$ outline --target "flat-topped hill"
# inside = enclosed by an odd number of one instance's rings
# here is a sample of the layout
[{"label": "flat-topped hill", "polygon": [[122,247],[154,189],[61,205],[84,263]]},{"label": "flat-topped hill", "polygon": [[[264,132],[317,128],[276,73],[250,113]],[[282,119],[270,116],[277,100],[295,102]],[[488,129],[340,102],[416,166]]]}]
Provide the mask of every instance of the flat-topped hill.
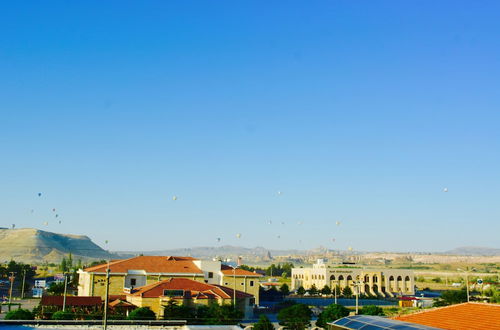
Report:
[{"label": "flat-topped hill", "polygon": [[0,262],[8,261],[12,259],[16,261],[28,263],[54,262],[58,262],[65,256],[67,257],[71,252],[74,260],[79,259],[83,260],[113,258],[114,256],[91,241],[89,237],[81,235],[61,234],[44,231],[32,228],[23,228],[19,229],[0,229]]}]

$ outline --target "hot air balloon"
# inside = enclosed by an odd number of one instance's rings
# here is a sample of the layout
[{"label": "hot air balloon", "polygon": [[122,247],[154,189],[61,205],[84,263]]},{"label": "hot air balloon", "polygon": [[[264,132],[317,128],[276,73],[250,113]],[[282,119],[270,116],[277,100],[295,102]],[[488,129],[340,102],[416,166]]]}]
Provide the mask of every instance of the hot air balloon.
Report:
[{"label": "hot air balloon", "polygon": [[174,195],[172,198],[172,200],[176,201],[178,198],[178,197]]},{"label": "hot air balloon", "polygon": [[342,223],[340,221],[336,221],[336,225],[338,226]]},{"label": "hot air balloon", "polygon": [[283,194],[281,193],[283,192],[279,191],[276,193],[280,196]]},{"label": "hot air balloon", "polygon": [[55,212],[56,210],[57,209],[53,208],[52,211]]},{"label": "hot air balloon", "polygon": [[221,240],[221,238],[217,238],[217,242],[220,242]]},{"label": "hot air balloon", "polygon": [[48,224],[48,222],[46,221],[43,223],[46,227]]},{"label": "hot air balloon", "polygon": [[448,192],[448,188],[444,188],[443,191],[444,192]]},{"label": "hot air balloon", "polygon": [[237,233],[236,236],[238,239],[241,238],[241,233]]},{"label": "hot air balloon", "polygon": [[352,251],[353,249],[350,245],[348,248],[349,251]]},{"label": "hot air balloon", "polygon": [[41,197],[42,193],[38,193],[38,196]]}]

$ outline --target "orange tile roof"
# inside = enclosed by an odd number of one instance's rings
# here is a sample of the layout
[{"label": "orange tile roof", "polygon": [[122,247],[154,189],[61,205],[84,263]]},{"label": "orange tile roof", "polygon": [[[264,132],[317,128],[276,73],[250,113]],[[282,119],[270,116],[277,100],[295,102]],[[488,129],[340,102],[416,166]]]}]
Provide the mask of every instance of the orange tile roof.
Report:
[{"label": "orange tile roof", "polygon": [[420,312],[406,315],[402,315],[392,318],[397,320],[415,323],[434,327],[452,330],[468,330],[472,329],[493,330],[493,329],[500,330],[500,304],[475,303],[470,302],[427,310]]},{"label": "orange tile roof", "polygon": [[[110,271],[112,273],[125,273],[129,270],[143,270],[148,273],[189,273],[204,274],[193,262],[196,259],[189,257],[156,256],[138,256],[128,259],[119,260],[109,263]],[[84,269],[86,272],[105,273],[108,266],[108,263],[95,266]]]},{"label": "orange tile roof", "polygon": [[[194,298],[201,299],[216,298],[231,299],[234,293],[233,289],[218,285],[208,284],[184,278],[172,278],[141,287],[136,288],[130,295],[136,296],[140,296],[144,298],[154,298],[163,296],[164,290],[184,290],[184,294],[183,298]],[[236,298],[251,298],[253,295],[236,290]]]},{"label": "orange tile roof", "polygon": [[262,277],[263,275],[253,272],[248,271],[243,269],[237,268],[236,268],[233,273],[233,268],[229,266],[225,265],[221,265],[221,273],[222,271],[223,275],[234,276],[232,275],[239,276],[247,276],[258,277]]}]

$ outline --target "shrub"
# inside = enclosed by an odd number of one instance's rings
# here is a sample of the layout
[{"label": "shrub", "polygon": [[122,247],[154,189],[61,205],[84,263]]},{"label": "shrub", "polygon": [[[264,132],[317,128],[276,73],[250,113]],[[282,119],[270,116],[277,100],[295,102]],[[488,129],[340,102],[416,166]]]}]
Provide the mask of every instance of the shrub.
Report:
[{"label": "shrub", "polygon": [[345,307],[342,305],[336,304],[332,304],[327,307],[323,312],[319,314],[318,319],[315,324],[320,327],[326,328],[328,322],[331,322],[341,318],[349,315],[349,310]]},{"label": "shrub", "polygon": [[312,313],[309,307],[303,304],[296,304],[292,306],[284,309],[283,309],[278,313],[277,317],[280,322],[280,325],[284,325],[288,329],[297,330],[301,330],[306,328],[309,326]]},{"label": "shrub", "polygon": [[33,320],[34,318],[34,316],[31,311],[30,311],[26,309],[15,309],[17,310],[12,310],[7,313],[5,317],[6,320]]},{"label": "shrub", "polygon": [[156,319],[156,316],[154,312],[147,307],[142,307],[134,310],[129,314],[128,319],[131,320],[151,320]]},{"label": "shrub", "polygon": [[67,311],[58,311],[54,313],[53,312],[52,319],[55,320],[72,320],[75,318],[75,314],[71,312]]},{"label": "shrub", "polygon": [[369,305],[362,307],[360,311],[360,314],[368,315],[383,316],[385,315],[383,309],[380,307],[373,305]]},{"label": "shrub", "polygon": [[254,324],[253,329],[256,330],[274,330],[274,327],[266,315],[261,315],[258,322]]}]

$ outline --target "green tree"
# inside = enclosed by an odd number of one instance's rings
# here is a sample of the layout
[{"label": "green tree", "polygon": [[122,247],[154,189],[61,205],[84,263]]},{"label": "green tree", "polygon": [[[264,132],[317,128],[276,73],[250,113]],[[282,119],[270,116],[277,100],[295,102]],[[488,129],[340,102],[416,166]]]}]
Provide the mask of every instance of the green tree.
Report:
[{"label": "green tree", "polygon": [[253,325],[253,329],[256,330],[274,330],[274,327],[266,315],[263,314],[259,316],[259,321]]},{"label": "green tree", "polygon": [[155,313],[148,307],[142,307],[134,310],[129,314],[128,319],[131,320],[154,320],[156,317]]},{"label": "green tree", "polygon": [[331,290],[329,286],[327,285],[326,285],[321,289],[321,293],[326,295],[330,295],[331,294]]},{"label": "green tree", "polygon": [[363,307],[362,307],[360,311],[360,314],[369,315],[379,316],[383,316],[385,315],[383,310],[382,308],[375,305],[367,305]]},{"label": "green tree", "polygon": [[308,291],[310,295],[316,295],[318,292],[318,290],[314,284],[313,284],[309,290]]},{"label": "green tree", "polygon": [[445,291],[442,293],[440,298],[435,301],[433,305],[436,307],[449,305],[461,303],[467,301],[467,293],[465,288],[464,288],[460,290],[453,290]]},{"label": "green tree", "polygon": [[290,292],[288,285],[285,283],[284,283],[280,286],[279,291],[284,295],[288,295]]},{"label": "green tree", "polygon": [[61,263],[59,267],[62,272],[66,272],[68,269],[68,265],[67,261],[65,257],[63,257],[61,261]]},{"label": "green tree", "polygon": [[296,304],[292,306],[284,309],[283,309],[278,313],[277,317],[281,325],[285,326],[287,329],[296,330],[300,330],[304,329],[309,326],[312,313],[309,307],[303,304]]},{"label": "green tree", "polygon": [[351,297],[353,293],[351,288],[347,286],[342,289],[342,295],[346,297]]},{"label": "green tree", "polygon": [[326,328],[328,322],[331,322],[341,318],[349,315],[349,310],[345,307],[343,305],[337,304],[333,304],[326,307],[324,311],[319,314],[318,319],[315,324],[320,327]]},{"label": "green tree", "polygon": [[64,282],[52,282],[47,290],[47,291],[50,295],[54,295],[59,296],[64,294]]},{"label": "green tree", "polygon": [[55,320],[72,320],[75,318],[75,314],[71,312],[67,311],[64,311],[60,310],[62,311],[57,311],[52,314],[52,319]]},{"label": "green tree", "polygon": [[191,319],[195,317],[195,311],[194,309],[184,305],[180,305],[174,300],[172,299],[167,302],[167,304],[163,306],[164,308],[164,318],[167,319],[176,320]]},{"label": "green tree", "polygon": [[5,320],[33,320],[34,316],[32,312],[26,309],[15,309],[17,310],[12,310],[7,313],[5,317]]},{"label": "green tree", "polygon": [[303,295],[307,292],[306,291],[303,286],[300,286],[297,290],[297,294],[302,296]]},{"label": "green tree", "polygon": [[207,319],[205,324],[216,325],[231,325],[238,324],[243,318],[243,313],[239,309],[235,309],[233,305],[221,305],[214,303],[208,307]]}]

